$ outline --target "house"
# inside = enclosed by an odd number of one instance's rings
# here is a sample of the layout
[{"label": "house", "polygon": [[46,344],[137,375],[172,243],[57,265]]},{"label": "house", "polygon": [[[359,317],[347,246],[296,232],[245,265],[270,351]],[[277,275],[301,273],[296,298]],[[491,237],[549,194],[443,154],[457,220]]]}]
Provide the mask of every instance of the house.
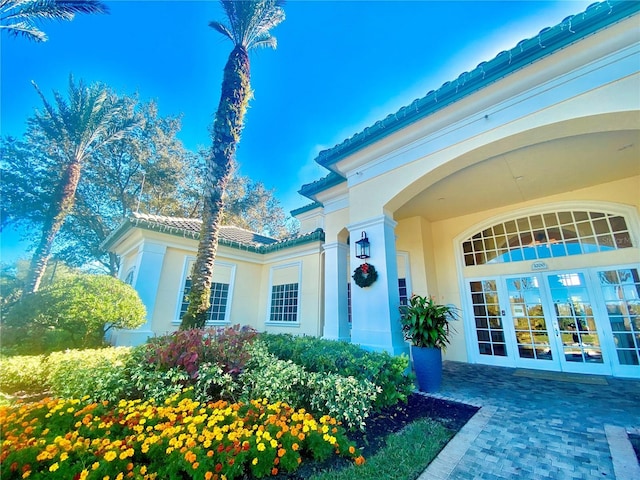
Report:
[{"label": "house", "polygon": [[[323,153],[316,160],[328,174],[298,191],[312,203],[291,212],[301,223],[301,236],[281,242],[232,228],[223,231],[216,269],[212,324],[243,323],[263,330],[323,336],[397,354],[409,351],[399,328],[399,305],[412,292],[432,295],[438,302],[458,306],[463,313],[445,358],[456,361],[592,374],[640,377],[640,9],[640,2],[613,1],[598,3],[481,64]],[[177,327],[190,266],[197,248],[197,221],[134,214],[104,244],[123,258],[121,276],[133,282],[149,309],[149,322],[137,332],[117,332],[117,343],[136,341]],[[379,277],[372,285],[361,289],[352,280],[353,271],[363,262],[373,265]],[[357,259],[356,242],[365,236],[370,243],[370,258]]]}]

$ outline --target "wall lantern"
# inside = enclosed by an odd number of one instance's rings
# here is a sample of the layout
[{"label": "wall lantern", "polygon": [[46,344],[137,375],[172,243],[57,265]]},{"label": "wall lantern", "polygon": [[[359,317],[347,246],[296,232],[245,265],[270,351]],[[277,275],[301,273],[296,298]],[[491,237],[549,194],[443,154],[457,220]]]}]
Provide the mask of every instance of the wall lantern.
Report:
[{"label": "wall lantern", "polygon": [[366,235],[366,232],[362,231],[362,238],[356,242],[356,257],[361,259],[365,259],[370,257],[370,245],[369,240]]}]

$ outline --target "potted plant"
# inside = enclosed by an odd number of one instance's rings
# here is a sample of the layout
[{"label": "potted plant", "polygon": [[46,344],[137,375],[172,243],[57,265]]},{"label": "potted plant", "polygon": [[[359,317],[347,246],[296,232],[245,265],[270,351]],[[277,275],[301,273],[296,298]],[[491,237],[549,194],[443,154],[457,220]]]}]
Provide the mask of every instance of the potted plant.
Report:
[{"label": "potted plant", "polygon": [[454,306],[437,304],[432,298],[413,294],[409,300],[408,304],[400,307],[402,328],[405,339],[411,343],[411,351],[415,373],[420,391],[429,392],[434,392],[439,389],[442,377],[442,353],[450,342],[449,334],[452,329],[449,324],[450,320],[458,318],[458,309]]}]

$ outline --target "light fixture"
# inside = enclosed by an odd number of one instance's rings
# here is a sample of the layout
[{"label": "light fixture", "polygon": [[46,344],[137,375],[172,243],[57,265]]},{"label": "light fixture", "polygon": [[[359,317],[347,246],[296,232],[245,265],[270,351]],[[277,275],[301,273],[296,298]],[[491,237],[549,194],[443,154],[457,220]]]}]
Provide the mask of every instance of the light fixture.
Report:
[{"label": "light fixture", "polygon": [[366,235],[366,232],[362,231],[361,239],[356,242],[356,257],[358,258],[365,259],[370,257],[370,243]]}]

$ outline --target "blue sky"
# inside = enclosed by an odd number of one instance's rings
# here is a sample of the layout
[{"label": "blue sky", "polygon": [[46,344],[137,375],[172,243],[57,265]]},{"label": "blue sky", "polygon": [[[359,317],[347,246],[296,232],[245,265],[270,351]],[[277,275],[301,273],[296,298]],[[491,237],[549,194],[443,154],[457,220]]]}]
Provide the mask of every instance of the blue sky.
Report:
[{"label": "blue sky", "polygon": [[[296,193],[302,184],[316,180],[328,172],[313,162],[319,152],[338,143],[484,61],[576,13],[584,11],[591,1],[573,0],[551,1],[316,1],[290,0],[285,4],[286,20],[272,31],[278,42],[277,50],[261,49],[251,53],[251,83],[254,91],[237,155],[242,173],[274,190],[286,212],[310,202]],[[50,100],[52,90],[65,92],[70,73],[88,83],[102,81],[119,93],[138,94],[142,100],[155,99],[162,115],[182,115],[181,141],[190,149],[209,145],[208,131],[218,102],[224,65],[232,44],[208,26],[209,20],[225,20],[217,1],[138,1],[107,1],[110,15],[77,16],[72,22],[47,22],[42,25],[50,40],[41,44],[3,35],[0,39],[0,134],[22,136],[27,118],[42,105],[30,81],[34,80]],[[26,245],[11,230],[3,231],[1,261],[11,261]]]}]

